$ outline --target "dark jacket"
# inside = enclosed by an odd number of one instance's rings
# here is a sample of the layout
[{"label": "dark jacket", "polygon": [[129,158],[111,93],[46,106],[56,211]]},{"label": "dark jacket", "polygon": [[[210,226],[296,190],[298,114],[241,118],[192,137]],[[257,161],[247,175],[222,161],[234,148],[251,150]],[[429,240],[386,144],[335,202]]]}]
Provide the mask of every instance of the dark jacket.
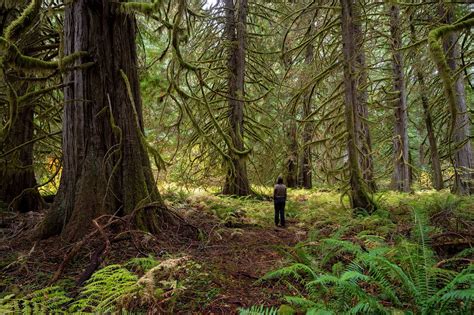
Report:
[{"label": "dark jacket", "polygon": [[274,200],[286,200],[287,196],[287,189],[285,185],[283,184],[276,184],[274,188],[274,192],[273,194]]}]

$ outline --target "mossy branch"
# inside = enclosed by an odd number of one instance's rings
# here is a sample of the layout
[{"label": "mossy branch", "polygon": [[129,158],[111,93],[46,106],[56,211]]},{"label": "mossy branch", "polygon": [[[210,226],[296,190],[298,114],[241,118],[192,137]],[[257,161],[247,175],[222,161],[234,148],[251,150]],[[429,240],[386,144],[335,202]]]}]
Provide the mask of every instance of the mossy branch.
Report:
[{"label": "mossy branch", "polygon": [[139,138],[143,148],[147,150],[153,157],[156,167],[161,170],[166,168],[166,163],[159,153],[157,149],[150,145],[146,139],[144,134],[141,129],[139,121],[139,118],[131,87],[130,83],[127,76],[121,68],[120,73],[121,75],[126,87],[128,96],[130,100],[133,109],[134,119]]},{"label": "mossy branch", "polygon": [[4,37],[0,37],[0,49],[4,52],[0,60],[0,64],[4,69],[7,65],[11,65],[17,68],[28,70],[53,70],[61,68],[70,64],[80,57],[87,55],[87,52],[82,51],[76,52],[65,57],[60,61],[46,61],[36,58],[27,56],[22,54],[18,47],[13,43]]},{"label": "mossy branch", "polygon": [[120,9],[122,13],[131,14],[136,13],[140,13],[145,15],[148,16],[159,11],[159,10],[162,5],[162,0],[158,0],[156,1],[151,2],[153,3],[133,2],[128,2],[120,3]]},{"label": "mossy branch", "polygon": [[439,27],[429,32],[428,39],[429,46],[432,57],[436,64],[440,74],[448,101],[451,115],[450,138],[454,135],[454,131],[457,113],[456,98],[456,93],[454,89],[454,82],[452,73],[445,56],[440,40],[444,36],[450,33],[474,26],[474,13],[471,13],[462,18],[456,23]]},{"label": "mossy branch", "polygon": [[34,20],[39,13],[41,6],[42,0],[33,0],[25,9],[19,17],[15,20],[5,29],[4,34],[5,38],[10,41],[14,41],[18,40],[21,35],[32,25]]}]

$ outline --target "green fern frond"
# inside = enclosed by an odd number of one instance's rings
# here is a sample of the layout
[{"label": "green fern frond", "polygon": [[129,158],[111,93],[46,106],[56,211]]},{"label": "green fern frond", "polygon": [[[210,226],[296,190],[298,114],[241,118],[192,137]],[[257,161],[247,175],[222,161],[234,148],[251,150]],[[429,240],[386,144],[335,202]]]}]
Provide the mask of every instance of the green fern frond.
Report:
[{"label": "green fern frond", "polygon": [[290,304],[299,308],[305,309],[310,309],[319,307],[321,305],[319,305],[313,301],[310,300],[300,296],[285,296],[284,299]]},{"label": "green fern frond", "polygon": [[16,298],[13,294],[0,298],[0,314],[41,314],[52,313],[56,314],[65,313],[63,309],[72,299],[66,295],[65,291],[59,287],[56,286],[52,287],[47,287],[33,292],[21,298]]},{"label": "green fern frond", "polygon": [[272,307],[266,307],[262,305],[255,305],[248,308],[240,308],[239,311],[239,315],[276,315],[278,314],[278,310],[276,308]]},{"label": "green fern frond", "polygon": [[381,312],[381,309],[378,308],[374,309],[372,305],[369,303],[365,301],[361,301],[352,308],[350,309],[349,314],[389,314],[389,312],[387,311]]},{"label": "green fern frond", "polygon": [[457,258],[461,258],[470,257],[474,256],[474,247],[470,247],[470,248],[465,249],[460,252],[453,257]]},{"label": "green fern frond", "polygon": [[308,310],[307,309],[306,315],[333,315],[334,313],[326,309],[322,308],[313,308]]},{"label": "green fern frond", "polygon": [[145,273],[146,272],[159,264],[159,263],[153,255],[150,255],[146,257],[138,257],[130,259],[124,266],[124,267],[135,272]]},{"label": "green fern frond", "polygon": [[465,289],[453,290],[444,294],[440,299],[440,303],[444,303],[456,300],[463,300],[464,302],[473,301],[474,301],[474,288],[469,288],[471,289]]},{"label": "green fern frond", "polygon": [[94,273],[90,279],[86,283],[84,288],[81,292],[78,300],[70,306],[70,311],[74,312],[83,311],[88,311],[93,310],[97,312],[108,312],[113,311],[118,301],[125,296],[139,290],[139,286],[137,285],[138,277],[120,265],[110,265]]},{"label": "green fern frond", "polygon": [[281,268],[275,271],[269,272],[262,277],[259,281],[266,280],[281,279],[285,279],[292,278],[298,281],[302,281],[305,275],[312,279],[313,279],[317,276],[315,272],[309,267],[305,265],[300,263],[296,263],[287,267]]}]

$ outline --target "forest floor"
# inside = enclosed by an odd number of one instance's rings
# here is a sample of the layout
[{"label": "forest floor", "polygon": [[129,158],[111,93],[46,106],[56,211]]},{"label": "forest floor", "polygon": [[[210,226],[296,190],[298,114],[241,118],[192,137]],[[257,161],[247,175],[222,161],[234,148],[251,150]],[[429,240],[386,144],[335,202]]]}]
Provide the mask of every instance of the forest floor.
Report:
[{"label": "forest floor", "polygon": [[[198,237],[188,238],[182,237],[176,227],[157,237],[141,234],[114,242],[100,262],[100,267],[112,264],[126,265],[132,258],[152,256],[159,261],[187,261],[184,265],[176,267],[161,283],[175,283],[165,290],[172,292],[155,305],[155,312],[178,313],[205,313],[224,314],[237,313],[238,309],[254,305],[277,306],[282,304],[283,297],[296,291],[284,281],[257,281],[266,273],[287,265],[295,245],[311,238],[321,239],[343,228],[348,239],[366,230],[392,240],[397,235],[407,233],[412,225],[410,210],[418,201],[420,196],[412,195],[397,196],[385,195],[385,208],[390,211],[391,220],[380,217],[369,217],[365,219],[353,219],[350,210],[342,207],[338,193],[292,191],[286,208],[287,218],[287,228],[278,228],[273,225],[273,203],[268,200],[242,199],[216,196],[208,193],[177,193],[168,191],[165,195],[169,207],[200,231]],[[62,264],[66,255],[75,245],[65,243],[59,236],[36,242],[28,240],[29,232],[43,217],[43,213],[29,213],[17,215],[0,213],[0,237],[4,237],[0,245],[0,299],[5,293],[24,294],[51,285],[51,280]],[[95,258],[94,252],[104,243],[99,237],[87,242],[73,259],[64,265],[64,270],[54,284],[63,287],[74,296],[82,289],[75,284]],[[453,203],[449,193],[441,194],[425,195],[425,202],[435,204],[444,203],[445,207]],[[468,199],[463,207],[468,209],[472,220],[474,200]]]},{"label": "forest floor", "polygon": [[[285,228],[273,226],[272,201],[249,201],[258,204],[265,220],[252,220],[246,216],[245,211],[231,205],[211,204],[220,198],[210,195],[205,195],[205,201],[199,200],[170,207],[188,222],[199,229],[200,235],[198,239],[182,238],[171,230],[167,236],[151,239],[145,235],[139,239],[139,248],[129,240],[114,244],[102,263],[103,266],[111,264],[125,264],[130,258],[150,255],[157,257],[184,257],[198,264],[200,272],[187,279],[192,288],[198,295],[192,293],[187,297],[185,293],[173,308],[173,312],[197,311],[207,313],[228,314],[234,312],[239,308],[254,305],[277,305],[287,288],[279,284],[261,284],[256,281],[266,273],[284,265],[285,259],[284,251],[307,238],[307,227],[294,218],[287,218],[287,224]],[[74,244],[66,244],[59,236],[40,241],[32,242],[29,238],[29,232],[43,217],[43,213],[25,213],[2,217],[3,234],[6,236],[0,247],[0,267],[2,271],[0,279],[0,291],[20,294],[50,285],[55,273]],[[101,243],[91,239],[72,261],[66,265],[58,283],[74,289],[73,281],[79,279],[82,273],[91,262],[94,251]],[[224,198],[223,201],[239,204],[239,199]],[[205,208],[211,203],[210,209],[224,209],[223,214]]]}]

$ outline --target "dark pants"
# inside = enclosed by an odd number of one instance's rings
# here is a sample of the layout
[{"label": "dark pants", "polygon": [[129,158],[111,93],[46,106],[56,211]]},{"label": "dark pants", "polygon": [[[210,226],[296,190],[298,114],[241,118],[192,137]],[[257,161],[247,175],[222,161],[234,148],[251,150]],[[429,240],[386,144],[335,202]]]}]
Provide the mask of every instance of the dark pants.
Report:
[{"label": "dark pants", "polygon": [[285,218],[284,213],[286,198],[277,197],[274,201],[275,213],[274,217],[275,221],[275,225],[281,224],[281,226],[285,226]]}]

